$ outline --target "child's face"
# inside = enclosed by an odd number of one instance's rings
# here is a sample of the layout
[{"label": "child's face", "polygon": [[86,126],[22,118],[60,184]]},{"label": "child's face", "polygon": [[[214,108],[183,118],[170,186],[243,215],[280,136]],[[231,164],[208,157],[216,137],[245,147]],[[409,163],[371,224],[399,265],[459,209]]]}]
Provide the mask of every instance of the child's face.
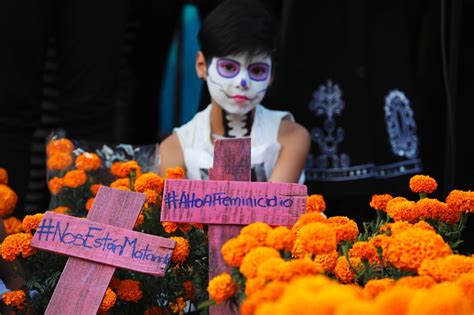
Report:
[{"label": "child's face", "polygon": [[230,113],[237,114],[246,114],[257,106],[264,96],[270,81],[272,64],[271,57],[264,55],[259,55],[249,58],[243,55],[234,55],[223,57],[213,57],[208,69],[207,81],[210,94],[213,100],[225,110]]}]

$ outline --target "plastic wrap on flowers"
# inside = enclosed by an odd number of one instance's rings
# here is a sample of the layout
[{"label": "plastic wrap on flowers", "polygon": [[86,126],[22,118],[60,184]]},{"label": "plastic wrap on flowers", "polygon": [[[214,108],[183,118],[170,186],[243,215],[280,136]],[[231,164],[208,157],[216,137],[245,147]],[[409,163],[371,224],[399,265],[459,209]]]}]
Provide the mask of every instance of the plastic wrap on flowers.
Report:
[{"label": "plastic wrap on flowers", "polygon": [[67,212],[74,215],[83,216],[90,208],[93,198],[97,192],[99,185],[109,186],[119,178],[128,177],[130,172],[136,176],[148,172],[156,172],[158,163],[156,151],[157,144],[143,145],[100,143],[81,140],[68,139],[62,131],[51,133],[47,140],[46,147],[47,180],[51,196],[49,210],[57,209],[61,212]]}]

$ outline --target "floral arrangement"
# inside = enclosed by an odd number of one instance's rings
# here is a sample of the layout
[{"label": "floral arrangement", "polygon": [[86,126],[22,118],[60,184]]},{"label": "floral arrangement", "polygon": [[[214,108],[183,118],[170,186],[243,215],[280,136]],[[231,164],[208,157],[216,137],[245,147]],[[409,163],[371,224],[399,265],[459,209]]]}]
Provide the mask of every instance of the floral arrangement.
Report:
[{"label": "floral arrangement", "polygon": [[[103,298],[99,313],[104,314],[182,314],[191,310],[201,302],[207,300],[208,271],[207,235],[202,224],[180,224],[168,222],[160,222],[160,209],[165,179],[152,172],[146,172],[137,160],[124,159],[113,161],[95,151],[86,152],[67,138],[54,138],[47,143],[48,186],[52,196],[51,211],[84,218],[91,208],[100,185],[104,185],[119,189],[146,193],[146,200],[135,225],[134,230],[173,239],[178,243],[172,254],[171,262],[164,277],[160,278],[118,268]],[[4,222],[8,235],[0,246],[1,258],[7,261],[21,260],[24,271],[22,275],[26,282],[26,289],[3,294],[3,302],[13,308],[17,314],[43,314],[66,262],[68,257],[33,249],[30,244],[35,231],[42,219],[43,213],[28,215],[21,221],[11,215],[17,200],[16,194],[7,186],[8,176],[5,170],[0,169],[0,215],[5,216]],[[184,178],[184,172],[180,167],[167,170],[167,178]]]},{"label": "floral arrangement", "polygon": [[461,232],[465,225],[468,214],[474,212],[474,192],[454,190],[442,201],[428,197],[437,187],[436,181],[429,176],[417,175],[411,178],[409,185],[412,191],[420,195],[419,200],[415,201],[386,194],[373,196],[370,205],[377,212],[377,219],[371,222],[364,223],[361,231],[353,220],[341,216],[327,217],[322,214],[326,207],[323,197],[319,195],[308,196],[307,211],[292,227],[272,227],[260,222],[250,224],[242,229],[240,235],[224,243],[221,249],[223,259],[231,267],[231,272],[218,275],[209,282],[208,290],[212,303],[230,303],[230,306],[240,304],[240,314],[338,314],[474,314],[474,257],[459,254],[457,249],[461,241]]}]

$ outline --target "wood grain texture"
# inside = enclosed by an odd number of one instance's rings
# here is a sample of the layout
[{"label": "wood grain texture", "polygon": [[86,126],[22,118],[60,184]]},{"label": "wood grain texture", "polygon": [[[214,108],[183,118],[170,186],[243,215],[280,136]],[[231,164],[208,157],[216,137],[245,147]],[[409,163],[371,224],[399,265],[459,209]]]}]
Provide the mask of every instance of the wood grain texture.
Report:
[{"label": "wood grain texture", "polygon": [[255,222],[264,222],[271,225],[278,225],[289,226],[295,223],[298,217],[305,212],[307,191],[306,186],[301,184],[233,181],[220,181],[212,180],[208,181],[194,180],[167,180],[164,189],[161,217],[161,221],[184,222],[198,222],[206,224],[228,224],[245,225]]},{"label": "wood grain texture", "polygon": [[[96,314],[106,290],[115,270],[115,267],[96,263],[73,257],[68,260],[46,310],[46,314],[69,315],[78,314],[89,315]],[[101,186],[90,211],[87,217],[88,220],[115,226],[127,229],[132,229],[146,197],[145,194],[114,189],[109,187]]]},{"label": "wood grain texture", "polygon": [[47,212],[35,233],[32,243],[32,247],[74,257],[80,258],[104,264],[159,276],[163,276],[171,257],[172,251],[175,246],[175,241],[169,239],[99,223],[88,220],[51,212]]}]

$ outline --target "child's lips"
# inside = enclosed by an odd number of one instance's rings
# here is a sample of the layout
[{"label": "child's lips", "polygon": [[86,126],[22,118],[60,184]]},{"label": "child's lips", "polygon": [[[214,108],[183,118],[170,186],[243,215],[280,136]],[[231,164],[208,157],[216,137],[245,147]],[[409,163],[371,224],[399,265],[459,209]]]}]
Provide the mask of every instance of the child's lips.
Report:
[{"label": "child's lips", "polygon": [[243,103],[247,101],[248,101],[249,98],[247,96],[243,95],[236,95],[232,97],[235,102],[239,103]]}]

